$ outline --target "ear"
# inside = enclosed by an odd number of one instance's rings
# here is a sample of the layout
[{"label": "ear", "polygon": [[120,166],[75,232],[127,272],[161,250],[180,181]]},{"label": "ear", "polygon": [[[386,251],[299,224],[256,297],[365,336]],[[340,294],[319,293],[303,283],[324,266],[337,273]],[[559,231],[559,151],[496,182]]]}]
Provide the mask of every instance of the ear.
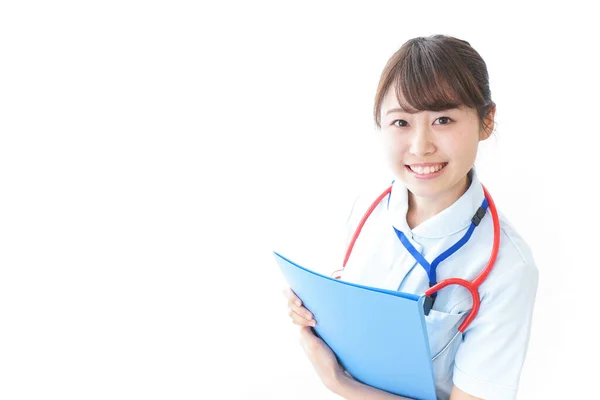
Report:
[{"label": "ear", "polygon": [[496,106],[494,103],[490,108],[490,109],[483,122],[483,126],[480,131],[480,135],[479,140],[482,141],[488,139],[491,135],[493,133],[495,124],[494,119],[496,110]]}]

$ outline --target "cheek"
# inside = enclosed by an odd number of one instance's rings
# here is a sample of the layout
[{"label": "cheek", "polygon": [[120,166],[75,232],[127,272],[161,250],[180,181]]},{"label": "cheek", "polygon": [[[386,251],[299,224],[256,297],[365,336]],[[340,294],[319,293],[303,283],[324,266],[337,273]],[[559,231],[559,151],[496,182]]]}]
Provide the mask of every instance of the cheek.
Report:
[{"label": "cheek", "polygon": [[403,141],[396,135],[386,135],[383,144],[384,148],[384,152],[394,159],[400,158],[406,151],[409,145]]},{"label": "cheek", "polygon": [[440,149],[444,149],[445,152],[455,158],[459,158],[467,160],[470,160],[475,157],[477,151],[478,145],[478,138],[470,134],[470,131],[469,134],[459,134],[453,137],[452,136],[452,140],[444,141],[444,144],[440,143]]},{"label": "cheek", "polygon": [[384,151],[390,161],[396,164],[402,161],[405,157],[406,151],[406,147],[403,143],[397,142],[393,142],[388,144]]}]

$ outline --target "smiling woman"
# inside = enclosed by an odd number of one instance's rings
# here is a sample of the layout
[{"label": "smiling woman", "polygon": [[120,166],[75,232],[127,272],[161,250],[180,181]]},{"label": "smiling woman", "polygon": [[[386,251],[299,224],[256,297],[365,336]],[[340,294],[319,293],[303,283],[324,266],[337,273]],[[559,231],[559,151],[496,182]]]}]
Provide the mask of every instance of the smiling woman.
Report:
[{"label": "smiling woman", "polygon": [[[486,64],[468,42],[452,37],[436,35],[409,40],[390,59],[384,69],[375,96],[374,116],[395,179],[388,193],[371,204],[377,196],[357,199],[348,221],[348,232],[362,232],[353,248],[352,256],[342,270],[341,279],[351,283],[421,295],[427,292],[432,308],[424,311],[430,348],[435,357],[432,362],[438,399],[515,399],[529,341],[532,316],[538,281],[538,270],[528,245],[502,215],[499,219],[500,230],[496,230],[490,216],[485,215],[487,201],[484,188],[474,169],[479,144],[493,133],[496,106],[491,97]],[[318,323],[291,289],[286,292],[292,321],[301,326],[302,343],[310,360],[324,383],[329,389],[347,399],[396,399],[401,397],[361,383],[346,375],[331,350],[310,328]],[[453,278],[472,281],[476,276],[481,308],[466,329],[461,325],[471,310],[478,310],[469,293],[456,285],[447,286],[429,297],[429,290],[442,280]],[[480,280],[478,276],[488,263],[493,244],[499,255],[490,274]],[[494,241],[499,234],[499,247]]]},{"label": "smiling woman", "polygon": [[[441,111],[423,111],[416,113],[408,113],[397,107],[399,102],[394,91],[388,90],[383,100],[382,108],[385,112],[382,129],[385,150],[390,161],[392,170],[398,178],[403,181],[412,194],[411,199],[410,217],[421,216],[410,227],[416,226],[420,221],[436,214],[449,206],[467,190],[469,183],[467,174],[475,162],[479,141],[487,139],[491,132],[490,128],[481,128],[475,109],[461,106]],[[493,121],[494,108],[487,116]],[[433,196],[437,197],[435,203],[427,200]]]}]

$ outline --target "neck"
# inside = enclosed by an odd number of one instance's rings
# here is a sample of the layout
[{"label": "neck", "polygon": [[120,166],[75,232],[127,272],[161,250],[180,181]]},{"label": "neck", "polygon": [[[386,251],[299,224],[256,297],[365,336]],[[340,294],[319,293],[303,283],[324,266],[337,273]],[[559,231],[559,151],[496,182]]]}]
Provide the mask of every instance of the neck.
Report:
[{"label": "neck", "polygon": [[410,229],[412,229],[419,225],[423,222],[439,213],[449,207],[461,197],[469,188],[471,181],[470,177],[468,175],[450,190],[436,197],[420,197],[415,195],[409,191],[408,196],[408,201],[407,222]]}]

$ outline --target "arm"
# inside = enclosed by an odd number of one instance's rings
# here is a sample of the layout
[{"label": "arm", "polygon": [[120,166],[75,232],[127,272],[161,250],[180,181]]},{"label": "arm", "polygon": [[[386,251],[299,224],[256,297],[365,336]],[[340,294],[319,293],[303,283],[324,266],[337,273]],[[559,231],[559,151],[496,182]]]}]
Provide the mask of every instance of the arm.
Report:
[{"label": "arm", "polygon": [[[408,398],[392,394],[361,383],[354,380],[346,375],[342,375],[334,386],[329,389],[346,400],[389,400],[408,399]],[[450,398],[450,400],[481,400],[462,391],[454,385]]]},{"label": "arm", "polygon": [[389,393],[361,383],[344,374],[345,375],[340,376],[334,385],[328,389],[330,390],[343,398],[349,400],[393,400],[408,399],[408,398]]},{"label": "arm", "polygon": [[[343,369],[339,364],[334,354],[324,341],[315,335],[312,331],[310,327],[302,327],[301,332],[300,341],[305,351],[323,384],[330,390],[343,398],[347,400],[401,400],[405,399],[410,400],[409,398],[393,394],[361,383],[355,380],[345,373]],[[470,395],[462,391],[454,385],[450,400],[478,400],[478,398]]]},{"label": "arm", "polygon": [[300,342],[309,359],[322,382],[327,388],[345,399],[352,400],[356,399],[365,400],[369,399],[376,400],[396,400],[407,399],[406,397],[398,396],[361,383],[348,376],[337,360],[335,355],[325,342],[314,334],[311,328],[305,326],[300,329]]},{"label": "arm", "polygon": [[530,262],[516,262],[511,266],[502,270],[496,270],[497,274],[482,285],[480,291],[482,293],[479,313],[470,326],[465,330],[462,341],[455,356],[453,382],[463,390],[482,398],[497,398],[516,399],[519,381],[529,342],[533,310],[538,279],[537,268]]}]

